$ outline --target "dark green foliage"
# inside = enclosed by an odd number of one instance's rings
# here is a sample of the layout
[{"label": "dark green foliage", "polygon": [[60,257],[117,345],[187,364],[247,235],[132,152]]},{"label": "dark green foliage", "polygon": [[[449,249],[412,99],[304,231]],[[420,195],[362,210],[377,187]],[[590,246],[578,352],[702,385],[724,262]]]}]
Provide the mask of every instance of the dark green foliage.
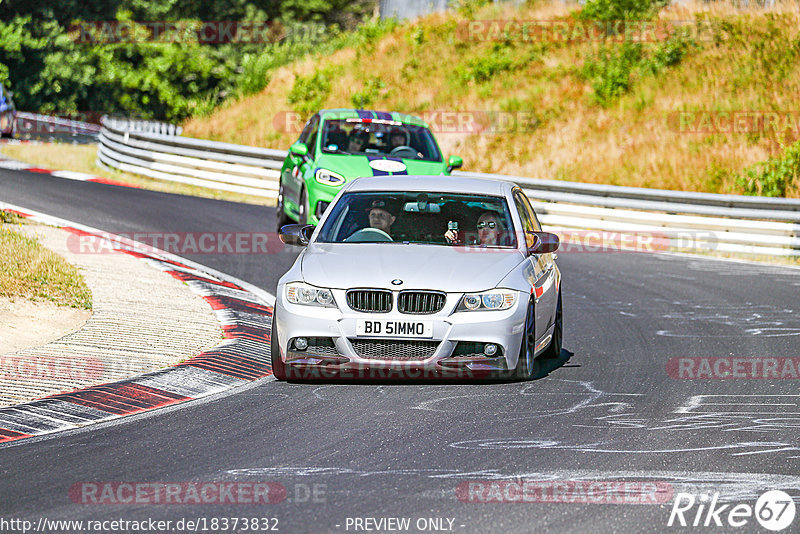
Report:
[{"label": "dark green foliage", "polygon": [[[82,112],[116,113],[145,118],[179,121],[189,116],[205,114],[228,97],[260,91],[267,85],[272,70],[312,51],[333,49],[373,38],[372,33],[382,34],[388,26],[383,22],[367,23],[365,32],[346,33],[371,13],[377,0],[159,0],[16,0],[0,0],[0,81],[13,91],[16,105],[21,110],[63,114]],[[83,21],[269,21],[285,37],[282,41],[255,43],[202,44],[195,41],[94,43],[76,42],[77,32],[69,33],[70,26]]]}]

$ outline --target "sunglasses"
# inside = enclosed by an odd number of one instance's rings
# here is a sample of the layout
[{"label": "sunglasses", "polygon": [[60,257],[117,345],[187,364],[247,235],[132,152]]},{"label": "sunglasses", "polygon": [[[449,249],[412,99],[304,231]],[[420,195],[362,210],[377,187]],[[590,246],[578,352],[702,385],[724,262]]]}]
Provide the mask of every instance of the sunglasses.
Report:
[{"label": "sunglasses", "polygon": [[497,225],[497,223],[493,221],[482,221],[477,223],[477,229],[483,229],[487,227],[490,229],[495,229]]}]

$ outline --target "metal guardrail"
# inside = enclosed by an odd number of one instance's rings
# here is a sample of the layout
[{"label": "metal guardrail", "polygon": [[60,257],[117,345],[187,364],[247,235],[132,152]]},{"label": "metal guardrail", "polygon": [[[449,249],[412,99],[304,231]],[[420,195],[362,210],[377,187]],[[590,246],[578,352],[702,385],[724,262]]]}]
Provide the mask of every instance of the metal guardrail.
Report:
[{"label": "metal guardrail", "polygon": [[[591,230],[608,233],[642,233],[669,237],[682,248],[783,256],[800,256],[800,199],[792,199],[710,194],[592,184],[492,174],[457,171],[453,175],[511,181],[521,186],[532,200],[543,224],[556,232]],[[156,178],[216,189],[272,198],[277,196],[279,170],[288,152],[181,137],[180,128],[170,125],[104,118],[98,141],[98,161],[113,168]]]},{"label": "metal guardrail", "polygon": [[180,137],[181,129],[169,124],[134,121],[126,121],[105,117],[101,120],[103,128],[98,139],[98,162],[117,169],[154,178],[209,188],[270,198],[277,198],[279,170],[287,152],[190,138]]}]

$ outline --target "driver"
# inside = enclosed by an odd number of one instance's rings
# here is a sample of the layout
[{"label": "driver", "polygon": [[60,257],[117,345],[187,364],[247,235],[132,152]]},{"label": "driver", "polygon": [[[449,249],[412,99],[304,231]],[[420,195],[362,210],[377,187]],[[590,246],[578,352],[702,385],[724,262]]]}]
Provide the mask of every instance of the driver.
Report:
[{"label": "driver", "polygon": [[371,228],[375,228],[383,231],[391,236],[391,227],[397,218],[388,211],[385,200],[374,200],[368,210],[369,224]]},{"label": "driver", "polygon": [[389,142],[388,151],[390,152],[399,147],[404,146],[409,146],[410,144],[409,134],[407,130],[402,129],[398,127],[393,127],[389,133]]}]

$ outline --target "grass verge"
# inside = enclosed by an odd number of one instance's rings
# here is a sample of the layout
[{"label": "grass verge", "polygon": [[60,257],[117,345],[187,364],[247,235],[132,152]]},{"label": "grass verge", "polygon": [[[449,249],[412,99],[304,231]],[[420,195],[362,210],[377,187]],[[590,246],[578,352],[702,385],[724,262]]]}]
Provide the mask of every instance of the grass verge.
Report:
[{"label": "grass verge", "polygon": [[[552,32],[526,40],[518,33],[491,32],[491,21],[516,21],[516,29],[534,21],[554,21],[579,27],[578,5],[552,0],[496,3],[478,0],[461,3],[465,8],[411,20],[366,42],[308,56],[275,70],[263,92],[229,101],[209,115],[185,122],[184,135],[255,146],[286,149],[298,136],[304,117],[317,108],[362,106],[418,114],[429,121],[444,152],[463,155],[465,170],[618,185],[719,193],[779,195],[800,198],[800,179],[791,147],[800,137],[796,111],[800,80],[800,15],[796,2],[780,1],[768,9],[752,4],[693,0],[668,5],[655,16],[663,27],[687,28],[671,36],[642,42],[558,37]],[[466,117],[497,117],[489,129],[458,127],[452,119],[456,111]],[[585,5],[656,5],[662,2],[612,2],[597,0]],[[753,123],[732,127],[731,114]],[[601,19],[605,12],[589,11],[585,17]]]},{"label": "grass verge", "polygon": [[155,179],[114,170],[96,165],[97,145],[80,145],[64,143],[48,143],[46,144],[34,144],[4,145],[0,151],[7,157],[40,167],[56,170],[66,170],[85,173],[155,191],[258,205],[275,206],[275,200],[261,197],[217,190]]},{"label": "grass verge", "polygon": [[18,297],[36,301],[48,301],[61,306],[86,309],[92,309],[92,295],[78,269],[57,254],[45,248],[35,239],[25,236],[20,230],[23,220],[8,212],[0,211],[0,297],[14,298]]}]

